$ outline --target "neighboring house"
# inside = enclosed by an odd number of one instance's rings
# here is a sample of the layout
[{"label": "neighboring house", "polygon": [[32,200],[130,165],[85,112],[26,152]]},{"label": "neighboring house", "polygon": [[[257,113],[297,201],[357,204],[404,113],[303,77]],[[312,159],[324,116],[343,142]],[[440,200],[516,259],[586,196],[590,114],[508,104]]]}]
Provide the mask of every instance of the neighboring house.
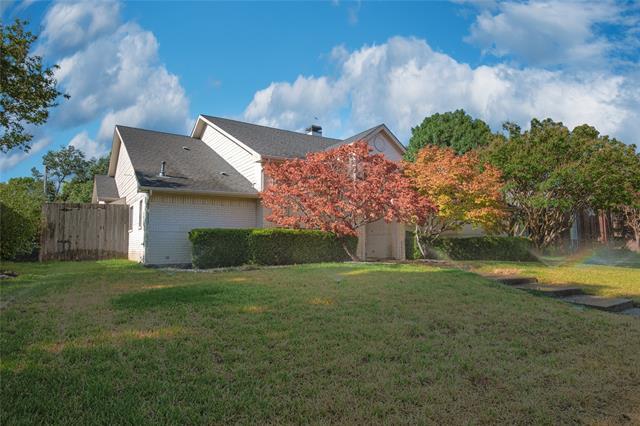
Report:
[{"label": "neighboring house", "polygon": [[[200,115],[190,136],[186,136],[121,126],[115,126],[108,176],[96,176],[94,182],[93,203],[122,203],[129,206],[129,259],[151,265],[160,264],[187,264],[191,262],[191,247],[187,233],[194,228],[257,228],[274,226],[265,219],[269,214],[260,203],[259,194],[264,188],[263,164],[265,160],[300,158],[311,152],[327,150],[342,145],[365,139],[376,152],[382,153],[390,160],[399,161],[405,148],[383,123],[344,140],[323,137],[320,126],[312,126],[304,133],[282,130],[223,118]],[[381,221],[365,226],[360,232],[357,252],[360,258],[378,259],[391,258],[404,260],[404,225],[397,223],[387,223]]]}]

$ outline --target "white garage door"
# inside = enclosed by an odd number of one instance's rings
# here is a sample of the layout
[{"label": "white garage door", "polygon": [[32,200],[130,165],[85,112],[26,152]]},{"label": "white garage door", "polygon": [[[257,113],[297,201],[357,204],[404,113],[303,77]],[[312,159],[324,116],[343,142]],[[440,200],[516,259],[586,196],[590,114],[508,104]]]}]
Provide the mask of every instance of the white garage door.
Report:
[{"label": "white garage door", "polygon": [[179,197],[171,198],[167,197],[160,200],[152,200],[150,207],[145,259],[145,264],[182,264],[191,262],[191,245],[188,239],[188,232],[195,228],[251,228],[256,227],[256,221],[257,205],[256,200],[250,199],[216,198],[195,198]]}]

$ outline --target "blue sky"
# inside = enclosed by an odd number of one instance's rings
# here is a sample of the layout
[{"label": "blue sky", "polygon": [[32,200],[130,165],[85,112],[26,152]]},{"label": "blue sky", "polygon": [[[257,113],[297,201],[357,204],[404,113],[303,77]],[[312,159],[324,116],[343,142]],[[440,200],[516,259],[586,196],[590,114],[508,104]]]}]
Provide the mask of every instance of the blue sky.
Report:
[{"label": "blue sky", "polygon": [[48,63],[61,64],[57,76],[61,88],[72,96],[52,112],[49,123],[36,129],[32,152],[0,154],[1,180],[28,174],[31,167],[41,167],[41,156],[49,150],[73,144],[91,156],[108,152],[115,123],[187,134],[199,113],[224,116],[298,131],[313,122],[323,125],[326,136],[345,137],[384,121],[406,144],[412,128],[427,115],[462,108],[498,129],[506,119],[526,125],[531,117],[551,117],[572,127],[586,122],[628,143],[640,144],[640,5],[630,2],[549,1],[531,2],[282,2],[81,2],[3,2],[3,22],[17,17],[31,21],[31,30],[41,35],[35,50]]}]

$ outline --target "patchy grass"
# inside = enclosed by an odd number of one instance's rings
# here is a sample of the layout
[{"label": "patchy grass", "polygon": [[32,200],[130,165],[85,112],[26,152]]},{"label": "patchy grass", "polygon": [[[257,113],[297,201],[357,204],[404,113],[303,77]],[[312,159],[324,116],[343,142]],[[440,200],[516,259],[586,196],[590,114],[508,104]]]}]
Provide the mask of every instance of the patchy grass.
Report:
[{"label": "patchy grass", "polygon": [[123,261],[2,265],[21,274],[16,278],[0,281],[1,311],[0,350],[1,424],[226,423],[511,423],[640,423],[640,350],[640,320],[583,309],[502,286],[466,272],[415,265],[337,264],[311,265],[237,272],[205,273],[172,272],[148,269]]},{"label": "patchy grass", "polygon": [[476,272],[491,273],[522,274],[537,277],[540,282],[551,284],[573,283],[583,288],[587,293],[607,297],[624,297],[633,299],[636,303],[640,303],[640,268],[606,266],[580,263],[574,261],[556,265],[546,265],[542,263],[530,262],[468,262]]}]

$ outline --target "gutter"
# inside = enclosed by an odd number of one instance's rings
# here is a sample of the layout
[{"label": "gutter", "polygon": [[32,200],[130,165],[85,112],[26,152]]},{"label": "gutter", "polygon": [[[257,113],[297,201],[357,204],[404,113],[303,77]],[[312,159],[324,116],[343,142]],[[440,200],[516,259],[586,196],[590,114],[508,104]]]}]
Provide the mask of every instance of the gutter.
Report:
[{"label": "gutter", "polygon": [[250,193],[228,192],[217,191],[203,190],[189,190],[170,188],[139,186],[138,189],[140,191],[153,191],[157,193],[167,192],[172,193],[186,194],[197,195],[208,195],[228,197],[237,198],[249,198],[256,199],[260,198],[259,193]]}]

